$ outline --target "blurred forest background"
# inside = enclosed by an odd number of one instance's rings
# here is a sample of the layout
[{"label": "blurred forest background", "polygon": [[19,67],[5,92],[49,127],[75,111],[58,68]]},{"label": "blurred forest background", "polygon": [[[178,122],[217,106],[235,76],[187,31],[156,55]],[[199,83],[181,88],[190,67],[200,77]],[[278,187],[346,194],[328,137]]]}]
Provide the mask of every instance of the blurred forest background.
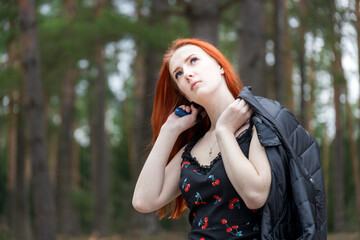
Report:
[{"label": "blurred forest background", "polygon": [[292,110],[302,125],[317,138],[321,148],[323,169],[326,183],[329,232],[357,232],[360,228],[359,136],[360,132],[359,62],[360,54],[360,0],[0,0],[0,240],[17,239],[21,240],[86,239],[95,239],[104,236],[121,236],[139,233],[143,236],[169,231],[181,233],[183,240],[188,229],[187,219],[157,221],[156,214],[138,214],[132,208],[131,201],[134,185],[147,153],[151,134],[150,119],[155,87],[163,53],[174,39],[181,37],[197,37],[205,39],[216,45],[231,61],[246,85],[251,85],[255,94],[279,100],[282,104]]}]

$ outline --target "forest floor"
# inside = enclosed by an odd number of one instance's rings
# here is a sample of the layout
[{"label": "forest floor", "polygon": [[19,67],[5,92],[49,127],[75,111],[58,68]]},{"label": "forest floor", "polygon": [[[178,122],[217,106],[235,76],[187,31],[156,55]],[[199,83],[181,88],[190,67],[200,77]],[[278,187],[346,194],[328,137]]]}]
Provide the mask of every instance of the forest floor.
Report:
[{"label": "forest floor", "polygon": [[[184,234],[182,233],[174,233],[164,232],[155,235],[147,236],[142,235],[136,236],[123,236],[117,235],[110,237],[98,239],[93,237],[76,239],[77,240],[169,240],[167,239],[176,240],[184,240],[185,238]],[[360,238],[360,232],[350,232],[348,233],[344,233],[328,234],[328,240],[359,240]]]}]

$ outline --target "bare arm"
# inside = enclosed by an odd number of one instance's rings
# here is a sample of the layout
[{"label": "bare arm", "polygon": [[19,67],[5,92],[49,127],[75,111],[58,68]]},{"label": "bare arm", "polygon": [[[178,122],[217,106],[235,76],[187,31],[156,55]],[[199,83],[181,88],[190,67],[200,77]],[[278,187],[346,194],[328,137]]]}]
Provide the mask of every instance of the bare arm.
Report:
[{"label": "bare arm", "polygon": [[225,168],[228,176],[235,189],[244,201],[248,208],[253,209],[257,209],[263,206],[268,198],[271,182],[271,169],[264,147],[262,147],[259,141],[255,126],[253,129],[252,139],[250,144],[249,155],[249,159],[245,156],[239,147],[234,134],[238,128],[246,122],[250,117],[252,112],[244,100],[237,100],[227,108],[219,119],[216,126],[216,134],[222,155]]},{"label": "bare arm", "polygon": [[[177,117],[174,113],[170,115],[168,119],[162,127],[158,137],[146,161],[140,174],[135,188],[132,202],[135,209],[144,213],[155,211],[162,207],[174,199],[180,194],[179,183],[180,176],[181,150],[175,155],[168,165],[166,164],[172,149],[180,133],[189,128],[195,125],[195,118],[198,112],[196,108],[191,107],[192,114],[181,118]],[[190,107],[186,110],[190,111]]]}]

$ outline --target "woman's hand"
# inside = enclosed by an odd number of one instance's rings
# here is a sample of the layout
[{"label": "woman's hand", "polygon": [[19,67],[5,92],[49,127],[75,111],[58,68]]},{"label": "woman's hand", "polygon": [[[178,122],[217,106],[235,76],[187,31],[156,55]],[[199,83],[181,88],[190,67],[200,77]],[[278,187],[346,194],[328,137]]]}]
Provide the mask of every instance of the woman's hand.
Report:
[{"label": "woman's hand", "polygon": [[[196,109],[193,104],[189,106],[182,105],[178,107],[182,108],[185,111],[191,114],[181,117],[177,116],[174,111],[171,115],[170,114],[167,120],[164,124],[163,127],[164,127],[171,130],[176,132],[179,134],[188,129],[194,126],[197,122],[196,123],[196,118],[199,113],[202,109],[202,108]],[[200,114],[204,114],[203,112]]]},{"label": "woman's hand", "polygon": [[247,104],[245,100],[241,99],[236,99],[234,102],[229,105],[221,115],[218,120],[216,126],[217,129],[225,129],[234,133],[245,123],[249,120],[253,113],[253,110],[251,109],[249,104]]}]

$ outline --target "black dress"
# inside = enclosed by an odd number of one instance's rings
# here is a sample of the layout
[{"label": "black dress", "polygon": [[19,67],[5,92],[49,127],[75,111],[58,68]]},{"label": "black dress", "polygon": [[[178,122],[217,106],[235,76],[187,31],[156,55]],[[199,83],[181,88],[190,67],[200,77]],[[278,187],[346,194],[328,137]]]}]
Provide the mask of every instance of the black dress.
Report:
[{"label": "black dress", "polygon": [[[191,230],[188,235],[188,239],[197,240],[237,240],[241,239],[260,240],[261,213],[261,209],[255,210],[248,209],[243,201],[232,185],[226,174],[220,152],[209,166],[201,166],[194,157],[191,156],[191,150],[202,136],[195,136],[187,145],[182,156],[180,183],[180,188],[183,196],[189,209],[189,221],[191,225]],[[252,136],[252,123],[250,127],[237,138],[238,143],[245,156],[248,157],[250,141]]]}]

